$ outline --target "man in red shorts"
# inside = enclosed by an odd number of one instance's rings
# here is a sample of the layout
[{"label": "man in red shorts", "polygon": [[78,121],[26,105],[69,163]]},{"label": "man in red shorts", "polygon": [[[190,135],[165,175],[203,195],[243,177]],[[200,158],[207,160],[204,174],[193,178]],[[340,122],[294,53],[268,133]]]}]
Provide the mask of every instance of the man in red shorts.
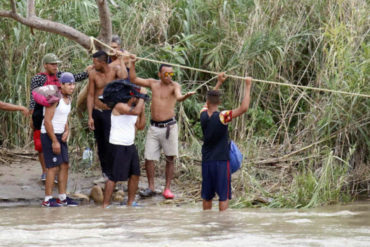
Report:
[{"label": "man in red shorts", "polygon": [[[38,153],[38,157],[41,165],[42,171],[41,180],[44,181],[46,180],[46,173],[47,171],[45,165],[42,149],[40,135],[40,131],[43,118],[43,106],[36,103],[32,95],[32,90],[38,87],[45,85],[56,85],[60,87],[59,79],[62,73],[63,72],[58,71],[58,64],[61,62],[56,55],[52,53],[49,53],[44,56],[42,61],[44,69],[44,72],[39,73],[31,79],[30,102],[29,108],[32,116],[31,123],[31,127],[33,130],[33,137],[35,149]],[[74,75],[75,81],[81,81],[88,78],[88,72],[82,72]]]}]

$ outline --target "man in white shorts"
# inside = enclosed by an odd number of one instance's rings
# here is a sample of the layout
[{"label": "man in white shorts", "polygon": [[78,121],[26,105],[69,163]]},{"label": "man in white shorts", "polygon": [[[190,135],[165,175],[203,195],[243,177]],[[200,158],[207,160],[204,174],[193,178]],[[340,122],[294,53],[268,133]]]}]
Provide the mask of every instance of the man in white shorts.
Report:
[{"label": "man in white shorts", "polygon": [[174,75],[173,68],[167,64],[162,64],[159,69],[158,76],[161,80],[151,79],[143,79],[136,76],[135,67],[135,63],[136,59],[135,55],[131,55],[131,67],[129,73],[129,78],[131,82],[144,87],[150,88],[152,92],[151,115],[151,125],[147,134],[145,148],[145,166],[148,180],[149,188],[141,192],[141,196],[152,196],[155,190],[154,181],[155,168],[154,167],[154,161],[159,161],[161,148],[163,149],[166,159],[166,184],[162,195],[167,199],[173,199],[174,195],[170,189],[171,180],[172,180],[174,172],[174,161],[176,156],[178,156],[178,133],[175,115],[175,108],[176,102],[183,101],[195,93],[196,92],[189,92],[182,96],[180,84],[171,80]]}]

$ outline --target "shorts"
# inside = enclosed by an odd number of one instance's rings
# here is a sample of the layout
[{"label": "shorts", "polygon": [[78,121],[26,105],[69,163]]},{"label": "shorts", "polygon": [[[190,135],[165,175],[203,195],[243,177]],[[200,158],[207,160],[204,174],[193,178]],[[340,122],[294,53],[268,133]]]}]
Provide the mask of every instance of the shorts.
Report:
[{"label": "shorts", "polygon": [[39,152],[40,154],[42,151],[41,135],[41,131],[35,129],[33,132],[33,138],[35,150]]},{"label": "shorts", "polygon": [[166,139],[166,134],[167,128],[163,128],[157,127],[151,125],[148,130],[146,139],[144,156],[146,160],[152,160],[159,161],[161,151],[161,147],[166,156],[178,156],[178,128],[177,124],[170,125],[170,130],[168,139]]},{"label": "shorts", "polygon": [[129,146],[110,144],[110,146],[112,157],[112,161],[111,166],[108,173],[106,174],[110,180],[115,182],[120,181],[126,181],[133,175],[140,176],[140,167],[138,154],[135,144]]},{"label": "shorts", "polygon": [[41,136],[42,150],[43,148],[44,157],[46,168],[51,168],[56,167],[62,164],[63,163],[67,163],[69,162],[68,151],[67,143],[61,141],[62,135],[63,134],[55,134],[60,144],[61,148],[61,153],[57,155],[53,153],[52,146],[52,141],[49,136],[45,133],[42,133]]},{"label": "shorts", "polygon": [[203,199],[209,201],[213,199],[216,193],[219,197],[219,201],[225,201],[231,198],[231,175],[229,161],[202,161],[202,184],[201,195]]}]

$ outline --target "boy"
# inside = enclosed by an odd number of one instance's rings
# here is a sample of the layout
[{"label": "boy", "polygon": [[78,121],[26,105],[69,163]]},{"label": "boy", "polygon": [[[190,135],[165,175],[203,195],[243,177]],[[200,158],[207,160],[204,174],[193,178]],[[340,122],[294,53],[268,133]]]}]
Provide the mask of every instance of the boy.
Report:
[{"label": "boy", "polygon": [[[112,194],[116,184],[115,182],[128,180],[128,198],[127,205],[132,206],[134,202],[136,191],[137,192],[140,173],[140,167],[138,153],[134,143],[136,130],[142,130],[145,126],[145,109],[144,100],[141,98],[139,99],[130,93],[131,97],[127,102],[118,102],[113,108],[111,116],[111,128],[109,138],[110,148],[112,156],[112,161],[107,173],[108,179],[105,186],[103,205],[103,209],[109,206]],[[141,87],[140,94],[147,94],[147,90]]]},{"label": "boy", "polygon": [[[68,156],[67,138],[69,134],[68,123],[68,118],[71,108],[71,96],[75,88],[75,80],[73,74],[65,71],[60,78],[61,92],[62,96],[60,100],[54,104],[48,107],[45,107],[45,114],[41,129],[41,139],[42,149],[44,152],[44,157],[47,170],[47,173],[45,185],[45,198],[41,205],[44,207],[75,206],[79,205],[68,197],[66,195],[66,191],[68,176],[69,161]],[[56,200],[53,199],[52,194],[54,182],[54,178],[59,170],[58,183],[58,188],[59,194]]]},{"label": "boy", "polygon": [[207,99],[205,107],[201,110],[200,120],[203,134],[202,159],[202,190],[201,194],[203,199],[203,210],[210,210],[212,207],[212,200],[216,192],[219,197],[219,211],[225,211],[228,207],[228,200],[231,199],[231,175],[229,163],[229,151],[228,128],[228,123],[233,119],[245,113],[248,109],[250,101],[250,91],[252,78],[247,77],[245,81],[246,87],[245,85],[244,97],[240,106],[236,109],[219,112],[218,108],[221,103],[219,88],[226,78],[224,72],[218,75],[218,82],[214,89],[207,92]]}]

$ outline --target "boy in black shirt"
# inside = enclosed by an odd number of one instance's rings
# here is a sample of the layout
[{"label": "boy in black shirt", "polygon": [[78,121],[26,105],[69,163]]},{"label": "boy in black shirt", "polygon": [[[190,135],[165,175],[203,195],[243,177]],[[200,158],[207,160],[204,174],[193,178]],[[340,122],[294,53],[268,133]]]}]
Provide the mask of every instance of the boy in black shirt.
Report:
[{"label": "boy in black shirt", "polygon": [[248,109],[250,101],[251,77],[247,77],[245,81],[245,88],[243,101],[239,107],[235,109],[219,112],[218,107],[221,104],[219,88],[226,78],[224,72],[218,75],[218,81],[214,89],[207,92],[207,100],[205,105],[201,112],[200,118],[203,135],[202,158],[202,186],[203,210],[208,210],[212,208],[212,200],[216,192],[219,197],[219,210],[224,212],[228,207],[228,200],[231,199],[231,174],[229,162],[229,153],[228,124],[231,120],[245,113]]}]

